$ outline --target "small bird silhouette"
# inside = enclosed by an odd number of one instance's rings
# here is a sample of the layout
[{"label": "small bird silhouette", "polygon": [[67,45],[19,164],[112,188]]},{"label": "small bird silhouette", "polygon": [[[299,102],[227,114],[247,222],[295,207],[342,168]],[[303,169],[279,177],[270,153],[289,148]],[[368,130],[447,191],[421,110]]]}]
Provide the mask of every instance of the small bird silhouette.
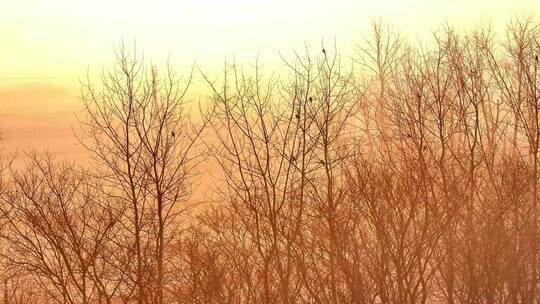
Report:
[{"label": "small bird silhouette", "polygon": [[313,98],[311,97],[310,96],[308,100],[311,102],[313,101]]},{"label": "small bird silhouette", "polygon": [[326,54],[326,52],[324,48],[322,50],[323,54],[327,55]]},{"label": "small bird silhouette", "polygon": [[175,132],[173,131],[172,130],[171,135],[174,139],[175,135]]}]

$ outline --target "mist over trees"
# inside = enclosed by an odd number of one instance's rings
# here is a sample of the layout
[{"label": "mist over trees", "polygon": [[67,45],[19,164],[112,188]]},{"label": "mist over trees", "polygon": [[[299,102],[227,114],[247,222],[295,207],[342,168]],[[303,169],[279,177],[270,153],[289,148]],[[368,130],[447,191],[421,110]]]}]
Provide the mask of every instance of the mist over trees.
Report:
[{"label": "mist over trees", "polygon": [[[26,167],[16,168],[4,161],[0,186],[0,260],[3,303],[133,303],[144,304],[183,303],[332,303],[540,303],[540,235],[539,231],[540,133],[540,22],[534,18],[515,18],[502,36],[485,27],[463,33],[445,25],[428,44],[406,40],[389,25],[374,21],[370,36],[358,45],[353,57],[341,56],[335,47],[307,48],[282,59],[288,72],[276,74],[257,63],[247,68],[233,62],[226,63],[220,76],[195,69],[178,75],[169,64],[164,70],[151,67],[133,50],[121,48],[115,53],[116,64],[95,83],[88,81],[82,85],[83,113],[78,117],[82,130],[76,135],[92,157],[90,167],[59,161],[52,156],[28,152]],[[194,77],[201,77],[210,93],[197,109],[185,98]],[[199,182],[213,183],[213,202],[196,202],[193,198]],[[212,182],[199,180],[203,161],[217,164]]]}]

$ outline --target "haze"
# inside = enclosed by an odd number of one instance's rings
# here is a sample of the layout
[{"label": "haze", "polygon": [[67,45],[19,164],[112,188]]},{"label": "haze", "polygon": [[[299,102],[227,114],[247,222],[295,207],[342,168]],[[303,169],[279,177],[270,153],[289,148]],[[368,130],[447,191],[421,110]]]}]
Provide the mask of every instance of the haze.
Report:
[{"label": "haze", "polygon": [[502,28],[511,16],[527,13],[540,7],[539,2],[533,0],[499,1],[371,1],[338,0],[334,1],[238,1],[172,1],[163,0],[151,1],[101,0],[93,1],[27,0],[13,1],[3,0],[0,5],[0,115],[7,152],[29,148],[48,149],[69,157],[80,152],[72,135],[73,110],[79,105],[79,79],[85,77],[86,72],[97,73],[112,63],[114,46],[123,40],[130,45],[136,44],[146,59],[161,63],[169,58],[180,71],[185,70],[196,61],[205,70],[211,72],[221,68],[225,56],[247,63],[259,56],[267,63],[280,65],[278,52],[302,48],[305,44],[319,46],[322,40],[332,43],[335,39],[341,51],[346,52],[364,36],[372,17],[380,17],[390,22],[410,37],[425,37],[438,28],[445,20],[456,26],[468,26],[491,22],[497,28]]}]

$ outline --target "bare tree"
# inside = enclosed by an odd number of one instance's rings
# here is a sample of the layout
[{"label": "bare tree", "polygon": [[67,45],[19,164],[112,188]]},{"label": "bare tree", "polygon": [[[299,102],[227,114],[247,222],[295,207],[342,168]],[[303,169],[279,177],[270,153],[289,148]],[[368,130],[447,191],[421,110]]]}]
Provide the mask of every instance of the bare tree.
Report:
[{"label": "bare tree", "polygon": [[110,303],[117,290],[118,284],[111,280],[103,269],[106,265],[103,247],[107,246],[117,229],[118,214],[105,201],[96,184],[86,174],[77,172],[71,164],[55,164],[51,158],[42,158],[32,154],[25,171],[11,171],[10,187],[2,196],[2,204],[3,224],[2,237],[6,245],[6,249],[3,255],[10,274],[29,274],[33,282],[47,291],[50,300],[60,303],[90,303],[98,299]]},{"label": "bare tree", "polygon": [[[134,239],[124,244],[126,252],[134,252],[136,265],[133,279],[138,303],[163,303],[166,268],[165,248],[175,234],[179,225],[177,216],[187,206],[178,204],[185,201],[192,189],[191,177],[195,174],[194,168],[201,156],[197,140],[203,129],[192,124],[187,113],[185,95],[191,81],[191,73],[183,84],[169,66],[163,76],[159,76],[156,69],[148,71],[143,61],[136,54],[130,55],[122,45],[117,54],[115,69],[102,75],[101,84],[95,85],[89,82],[84,86],[83,99],[85,110],[81,122],[84,131],[79,138],[96,161],[96,172],[108,188],[107,193],[125,203],[127,207],[121,222]],[[155,278],[151,270],[155,266]]]}]

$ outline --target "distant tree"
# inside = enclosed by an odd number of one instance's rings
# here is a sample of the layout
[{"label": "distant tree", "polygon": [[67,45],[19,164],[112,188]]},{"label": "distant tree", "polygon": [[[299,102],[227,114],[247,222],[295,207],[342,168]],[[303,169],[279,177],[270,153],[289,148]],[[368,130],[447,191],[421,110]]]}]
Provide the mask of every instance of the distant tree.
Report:
[{"label": "distant tree", "polygon": [[[3,229],[1,235],[5,248],[2,254],[8,273],[12,274],[11,282],[30,276],[32,282],[47,292],[49,300],[61,303],[91,303],[98,300],[110,303],[117,291],[120,283],[110,277],[106,248],[113,242],[113,236],[117,231],[119,214],[113,206],[115,202],[104,197],[95,181],[83,172],[78,172],[72,165],[55,163],[52,158],[30,155],[28,164],[23,171],[12,170],[8,188],[1,196],[1,205]],[[24,296],[30,293],[19,294],[15,288],[12,293]]]}]

